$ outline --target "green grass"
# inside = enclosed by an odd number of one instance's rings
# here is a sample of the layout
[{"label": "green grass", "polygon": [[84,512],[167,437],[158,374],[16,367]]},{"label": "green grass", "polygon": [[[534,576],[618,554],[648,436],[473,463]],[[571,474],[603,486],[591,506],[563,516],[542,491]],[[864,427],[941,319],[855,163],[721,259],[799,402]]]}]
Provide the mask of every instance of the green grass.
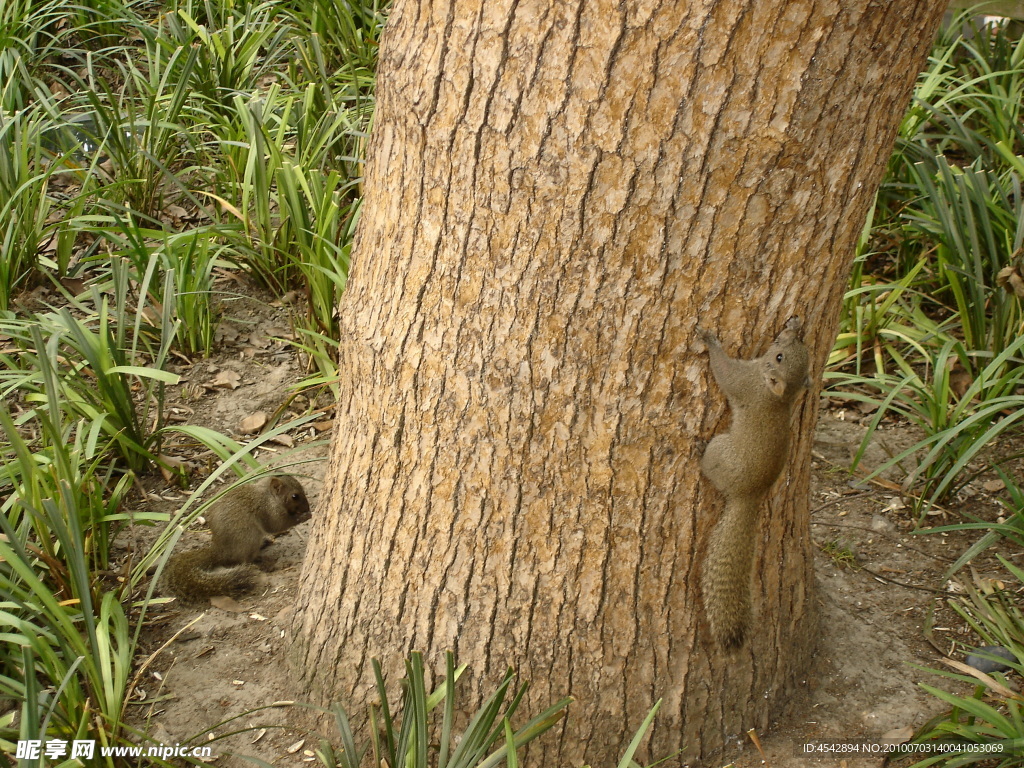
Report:
[{"label": "green grass", "polygon": [[[372,755],[372,765],[403,765],[407,768],[495,768],[504,764],[510,768],[518,765],[518,751],[549,730],[565,717],[573,700],[567,697],[558,701],[516,728],[513,724],[528,686],[525,682],[516,684],[514,671],[509,669],[480,707],[468,717],[468,723],[461,728],[456,703],[458,681],[466,669],[465,665],[456,668],[453,653],[446,653],[446,674],[437,689],[428,694],[422,654],[413,652],[406,661],[406,675],[402,682],[400,703],[394,711],[387,702],[396,700],[395,695],[390,696],[378,660],[372,660],[378,695],[377,702],[369,707],[369,738],[365,744],[358,744],[345,708],[337,703],[332,708],[341,746],[338,750],[326,741],[322,742],[316,756],[326,768],[360,768],[366,755]],[[640,767],[633,758],[651,726],[661,704],[658,700],[647,715],[617,764],[618,768]],[[669,758],[648,764],[654,766]],[[440,718],[433,714],[440,707]]]},{"label": "green grass", "polygon": [[[935,502],[956,510],[959,490],[983,473],[994,471],[1004,480],[1008,494],[1006,522],[994,523],[972,519],[930,531],[972,530],[980,536],[948,568],[946,579],[1004,538],[1018,545],[1024,540],[1024,492],[1005,468],[1017,461],[1024,401],[1024,321],[1020,298],[1001,277],[1024,270],[1024,143],[1020,95],[1024,82],[1024,42],[1009,35],[1007,25],[980,28],[970,41],[953,34],[963,23],[959,18],[940,36],[902,124],[896,149],[862,238],[827,379],[831,390],[844,399],[861,400],[877,407],[854,463],[858,463],[883,420],[910,423],[921,432],[921,439],[868,472],[870,476],[898,466],[920,521]],[[949,708],[918,732],[915,741],[952,745],[948,751],[931,752],[914,767],[967,765],[1024,766],[1024,714],[1019,697],[996,683],[946,671],[936,673],[975,686],[973,695],[960,695],[929,684],[921,686]],[[968,598],[951,605],[986,644],[1005,644],[1020,660],[1024,631],[1013,599],[1004,593],[982,595],[969,587]],[[1006,754],[956,750],[964,744],[1008,747]],[[1024,573],[1005,562],[1014,580],[1024,582]]]},{"label": "green grass", "polygon": [[[935,502],[944,500],[973,478],[968,469],[997,438],[1018,429],[1018,422],[1024,415],[1024,393],[1021,389],[1024,371],[1020,361],[1024,350],[1024,337],[1020,337],[992,359],[987,354],[971,355],[961,341],[946,337],[940,349],[887,331],[881,335],[881,345],[895,370],[891,373],[881,369],[872,376],[838,371],[829,372],[825,378],[847,397],[878,407],[852,464],[856,468],[883,418],[898,415],[917,426],[926,436],[872,471],[872,477],[892,467],[913,459],[914,466],[905,468],[907,486],[919,484],[923,498]],[[954,372],[963,373],[962,392],[955,383]],[[911,350],[912,356],[903,352],[901,347]]]},{"label": "green grass", "polygon": [[[955,671],[931,669],[935,676],[971,686],[971,694],[953,693],[942,687],[921,683],[922,688],[947,706],[946,710],[926,723],[915,735],[913,743],[928,744],[930,756],[914,764],[913,768],[925,768],[932,765],[957,766],[979,764],[1001,768],[1024,765],[1024,700],[1006,679],[1006,673],[968,674],[971,670],[964,668]],[[1015,595],[990,583],[980,588],[965,583],[965,596],[949,601],[950,606],[985,646],[1002,646],[1010,651],[1015,660],[1005,662],[1018,676],[1024,669],[1024,616]],[[1019,583],[1024,581],[1024,572],[1005,559],[999,558],[1009,575]]]},{"label": "green grass", "polygon": [[0,111],[0,223],[0,296],[0,311],[10,309],[12,297],[30,287],[40,274],[39,248],[50,236],[55,227],[48,217],[56,204],[46,193],[47,182],[60,167],[58,163],[48,164],[43,138],[52,121],[39,109],[27,109],[9,116]]},{"label": "green grass", "polygon": [[82,422],[68,422],[58,408],[40,415],[40,424],[48,434],[47,447],[36,453],[20,436],[19,429],[5,410],[0,409],[0,423],[12,447],[0,470],[0,482],[10,490],[0,518],[0,610],[6,628],[0,658],[0,698],[22,703],[21,726],[0,726],[0,744],[52,734],[78,739],[93,728],[97,716],[107,737],[116,742],[120,738],[122,716],[135,644],[119,594],[102,589],[94,574],[106,568],[112,525],[123,519],[118,510],[127,488],[122,481],[110,492],[110,474],[97,459],[102,453],[95,434]]},{"label": "green grass", "polygon": [[1005,437],[1019,435],[1024,369],[1024,320],[1020,299],[999,276],[1007,270],[1019,270],[1024,262],[1024,208],[1020,86],[1024,85],[1024,43],[1008,36],[1005,25],[978,29],[973,40],[942,34],[901,126],[898,143],[862,239],[828,376],[831,391],[878,406],[855,462],[859,460],[882,420],[895,418],[915,424],[924,434],[921,440],[871,472],[872,476],[897,464],[906,474],[905,486],[923,515],[931,503],[948,502],[970,480],[1005,460],[998,447]]},{"label": "green grass", "polygon": [[[148,570],[164,560],[182,522],[202,508],[188,503],[176,519],[125,512],[135,482],[163,462],[165,445],[187,442],[209,450],[222,464],[200,490],[225,471],[252,465],[251,450],[292,425],[278,425],[247,446],[199,425],[169,425],[165,419],[166,387],[178,380],[167,368],[170,360],[212,354],[225,296],[213,286],[219,270],[242,269],[279,293],[310,277],[310,299],[295,316],[297,328],[338,337],[332,309],[344,287],[362,170],[361,153],[373,106],[372,76],[383,10],[321,4],[314,9],[282,2],[242,5],[224,0],[184,0],[160,6],[119,0],[92,0],[78,4],[11,2],[0,7],[0,373],[3,437],[0,447],[0,609],[6,626],[0,644],[0,697],[17,703],[17,717],[0,717],[0,749],[8,750],[18,738],[97,738],[102,743],[119,744],[131,735],[123,722],[131,666],[153,585]],[[114,537],[127,524],[172,523],[121,583],[105,578]],[[331,371],[333,341],[314,346],[317,369]],[[30,292],[43,285],[62,293],[53,306],[41,305]]]}]

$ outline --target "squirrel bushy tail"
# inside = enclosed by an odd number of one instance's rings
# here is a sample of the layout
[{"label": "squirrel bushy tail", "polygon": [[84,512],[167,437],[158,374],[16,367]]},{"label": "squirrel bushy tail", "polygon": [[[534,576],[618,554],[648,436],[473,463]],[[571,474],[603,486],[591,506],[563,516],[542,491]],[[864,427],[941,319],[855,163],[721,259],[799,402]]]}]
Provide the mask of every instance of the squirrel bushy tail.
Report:
[{"label": "squirrel bushy tail", "polygon": [[744,644],[751,619],[750,584],[754,552],[753,532],[758,510],[758,502],[734,497],[729,502],[711,534],[703,563],[702,584],[703,598],[706,606],[715,606],[707,614],[712,633],[718,643],[727,651],[736,650]]},{"label": "squirrel bushy tail", "polygon": [[237,594],[253,589],[259,581],[259,569],[251,563],[245,563],[218,569],[219,559],[212,547],[208,546],[174,555],[168,561],[164,574],[168,588],[187,601],[197,601],[217,595]]}]

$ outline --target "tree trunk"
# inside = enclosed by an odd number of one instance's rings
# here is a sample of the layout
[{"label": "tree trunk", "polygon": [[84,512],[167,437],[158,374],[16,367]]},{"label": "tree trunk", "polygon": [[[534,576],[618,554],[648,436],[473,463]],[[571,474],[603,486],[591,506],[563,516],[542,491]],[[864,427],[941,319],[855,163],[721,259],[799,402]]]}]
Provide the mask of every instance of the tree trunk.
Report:
[{"label": "tree trunk", "polygon": [[477,694],[511,664],[531,683],[532,714],[566,693],[576,697],[564,732],[543,738],[529,763],[542,766],[612,765],[650,707],[663,697],[649,752],[656,756],[681,747],[694,758],[753,728],[763,731],[801,687],[817,633],[808,524],[809,454],[817,407],[816,386],[797,401],[789,461],[760,513],[752,590],[757,633],[738,654],[726,655],[711,641],[700,600],[700,557],[723,500],[700,476],[701,442],[727,427],[727,409],[694,331],[698,324],[716,332],[732,356],[760,355],[791,314],[803,316],[815,383],[832,342],[850,262],[913,85],[946,4],[943,0],[629,0],[396,0],[381,52],[376,121],[367,164],[366,195],[347,292],[341,304],[340,397],[332,456],[297,600],[297,664],[315,694],[356,708],[368,700],[373,656],[395,671],[413,648],[441,669],[446,648],[468,663]]}]

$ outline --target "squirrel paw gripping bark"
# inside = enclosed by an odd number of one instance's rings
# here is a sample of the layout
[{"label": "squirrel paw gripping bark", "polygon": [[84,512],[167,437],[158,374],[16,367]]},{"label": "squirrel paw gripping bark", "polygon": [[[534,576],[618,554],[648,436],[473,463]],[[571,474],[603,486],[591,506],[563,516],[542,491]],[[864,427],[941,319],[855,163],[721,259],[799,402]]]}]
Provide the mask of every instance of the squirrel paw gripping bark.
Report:
[{"label": "squirrel paw gripping bark", "polygon": [[186,602],[196,602],[215,595],[235,594],[253,589],[260,580],[260,570],[254,565],[263,546],[271,540],[272,534],[281,533],[310,518],[309,505],[300,481],[291,476],[274,476],[236,488],[228,493],[212,506],[208,515],[212,538],[210,543],[198,549],[173,555],[168,561],[164,574],[165,584],[170,591]]},{"label": "squirrel paw gripping bark", "polygon": [[807,349],[799,338],[801,320],[794,316],[787,323],[764,355],[750,361],[728,357],[714,334],[702,328],[696,329],[707,347],[714,379],[726,396],[732,419],[729,430],[714,437],[703,452],[701,471],[725,498],[725,508],[710,537],[703,565],[702,588],[705,609],[713,635],[721,646],[733,651],[745,643],[750,623],[750,579],[753,560],[757,515],[763,499],[783,468],[788,450],[792,407],[800,391],[809,386]]}]

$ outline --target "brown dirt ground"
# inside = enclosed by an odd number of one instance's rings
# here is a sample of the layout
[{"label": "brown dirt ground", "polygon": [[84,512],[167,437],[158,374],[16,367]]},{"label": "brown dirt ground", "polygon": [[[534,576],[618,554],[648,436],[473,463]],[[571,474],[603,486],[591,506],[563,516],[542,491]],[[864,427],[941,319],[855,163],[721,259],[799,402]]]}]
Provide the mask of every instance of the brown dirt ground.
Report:
[{"label": "brown dirt ground", "polygon": [[[807,672],[807,700],[796,707],[796,715],[758,736],[763,755],[748,737],[739,738],[708,766],[807,768],[814,766],[881,766],[882,758],[841,760],[837,755],[810,757],[799,750],[810,739],[877,739],[889,732],[917,728],[942,710],[942,704],[922,691],[918,683],[952,684],[910,665],[940,667],[940,650],[962,659],[961,644],[973,642],[963,623],[946,607],[942,576],[945,569],[978,536],[966,534],[914,536],[912,510],[903,507],[897,491],[875,485],[853,489],[846,469],[864,431],[865,414],[836,402],[823,404],[816,440],[812,492],[812,534],[820,549],[815,560],[821,621],[816,666]],[[276,570],[268,574],[266,590],[225,605],[201,610],[171,604],[152,611],[141,645],[140,660],[156,654],[141,677],[129,714],[136,728],[163,744],[176,744],[211,729],[218,737],[243,728],[242,732],[212,743],[217,766],[252,765],[231,753],[255,756],[279,766],[310,764],[320,737],[302,730],[302,710],[290,707],[263,708],[275,702],[296,698],[285,662],[287,635],[309,522],[279,537],[269,554],[277,557]],[[181,419],[238,435],[241,420],[259,409],[271,414],[286,404],[287,387],[303,377],[301,364],[287,346],[270,338],[288,335],[288,310],[245,297],[229,306],[220,336],[222,348],[214,358],[179,368],[184,378],[171,404]],[[295,449],[263,452],[262,462],[314,460],[299,467],[315,511],[327,448],[324,435],[308,427],[294,434]],[[906,428],[884,431],[865,459],[865,467],[875,466],[909,437]],[[996,497],[977,486],[963,496],[972,513],[993,520],[1002,511]],[[146,508],[173,512],[185,495],[168,492],[165,483],[155,481]],[[226,369],[240,374],[238,389],[204,387]],[[990,556],[973,563],[976,574],[1006,578]],[[155,533],[136,527],[126,536],[125,545],[145,547]],[[201,543],[205,534],[189,531],[178,546]],[[933,525],[957,521],[940,515],[927,521]],[[930,621],[935,628],[929,641],[922,630]],[[300,399],[291,410],[297,415],[305,404]],[[209,458],[191,457],[198,466]]]}]

